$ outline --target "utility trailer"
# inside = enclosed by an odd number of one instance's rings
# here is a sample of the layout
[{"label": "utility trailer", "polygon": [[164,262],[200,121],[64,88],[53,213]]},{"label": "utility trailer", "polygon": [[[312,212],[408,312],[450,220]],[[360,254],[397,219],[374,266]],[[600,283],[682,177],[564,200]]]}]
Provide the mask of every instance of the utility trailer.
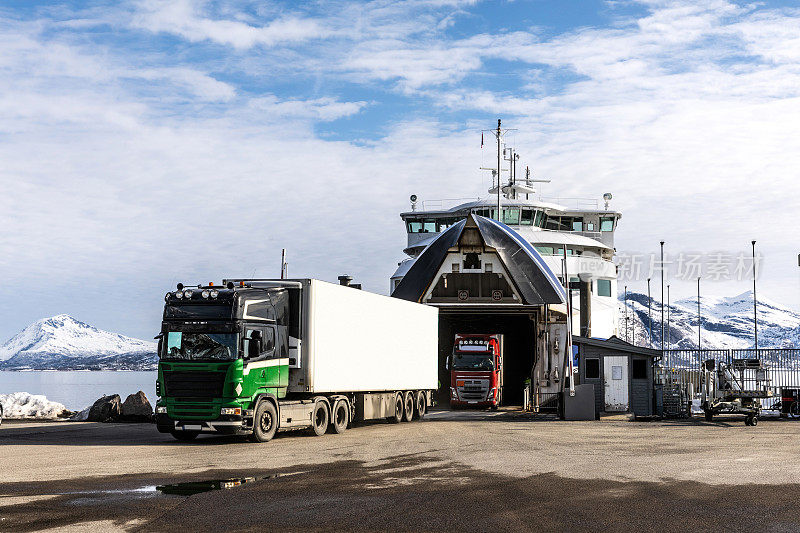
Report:
[{"label": "utility trailer", "polygon": [[328,431],[341,433],[354,421],[385,418],[393,422],[417,420],[424,416],[438,386],[438,309],[314,279],[278,280],[235,280],[224,280],[222,286],[183,286],[166,294],[159,348],[156,417],[158,430],[188,441],[204,431],[248,436],[259,442],[269,441],[277,431],[309,429],[318,436]]},{"label": "utility trailer", "polygon": [[734,359],[732,363],[718,362],[712,359],[705,361],[704,366],[701,399],[706,421],[712,421],[715,415],[724,413],[731,414],[744,414],[746,425],[756,426],[761,410],[761,399],[772,397],[768,370],[759,359]]}]

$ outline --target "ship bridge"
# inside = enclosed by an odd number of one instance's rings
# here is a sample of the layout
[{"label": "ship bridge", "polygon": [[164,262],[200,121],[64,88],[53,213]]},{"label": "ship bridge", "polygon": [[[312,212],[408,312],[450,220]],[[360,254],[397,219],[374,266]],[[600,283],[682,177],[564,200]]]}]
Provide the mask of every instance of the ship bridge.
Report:
[{"label": "ship bridge", "polygon": [[531,244],[513,229],[493,219],[471,214],[468,218],[457,222],[439,235],[424,249],[410,267],[392,293],[393,297],[439,307],[439,363],[440,379],[443,384],[450,382],[446,361],[451,352],[456,334],[502,334],[504,338],[504,404],[522,405],[524,383],[528,379],[537,380],[557,367],[563,376],[567,330],[564,312],[567,294],[559,279]]}]

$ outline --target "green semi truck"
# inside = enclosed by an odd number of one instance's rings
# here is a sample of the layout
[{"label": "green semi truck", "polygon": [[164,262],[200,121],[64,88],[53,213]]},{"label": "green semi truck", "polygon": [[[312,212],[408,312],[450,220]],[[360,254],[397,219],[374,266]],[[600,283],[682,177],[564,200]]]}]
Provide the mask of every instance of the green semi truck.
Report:
[{"label": "green semi truck", "polygon": [[224,280],[222,285],[183,286],[166,294],[159,346],[156,416],[157,429],[180,440],[190,440],[205,432],[248,436],[257,443],[271,440],[277,431],[307,429],[317,436],[329,432],[342,433],[355,421],[384,418],[392,422],[419,420],[432,404],[437,382],[438,314],[435,308],[312,279],[280,280],[235,280]]}]

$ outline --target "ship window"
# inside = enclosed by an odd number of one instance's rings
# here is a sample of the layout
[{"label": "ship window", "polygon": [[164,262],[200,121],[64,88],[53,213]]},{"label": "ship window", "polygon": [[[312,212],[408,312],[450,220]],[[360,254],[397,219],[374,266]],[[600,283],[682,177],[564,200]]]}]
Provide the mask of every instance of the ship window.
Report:
[{"label": "ship window", "polygon": [[597,279],[597,292],[598,296],[602,296],[609,297],[611,296],[611,280],[607,279]]},{"label": "ship window", "polygon": [[586,231],[594,231],[594,223],[589,222],[587,223],[586,224]]},{"label": "ship window", "polygon": [[508,208],[503,210],[503,221],[505,224],[518,225],[520,217],[519,208]]},{"label": "ship window", "polygon": [[560,221],[560,217],[556,217],[552,216],[548,217],[544,226],[547,229],[557,230],[559,229]]},{"label": "ship window", "polygon": [[600,232],[608,232],[613,231],[614,227],[614,217],[602,217],[600,220]]},{"label": "ship window", "polygon": [[541,254],[546,255],[553,255],[554,252],[553,247],[545,246],[535,246],[536,250]]},{"label": "ship window", "polygon": [[572,220],[572,230],[575,231],[583,231],[583,219],[581,218],[575,218],[573,219]]},{"label": "ship window", "polygon": [[419,220],[409,220],[408,223],[408,232],[411,233],[421,233],[422,231],[422,222]]},{"label": "ship window", "polygon": [[533,219],[534,211],[529,209],[522,209],[521,212],[521,220],[520,220],[522,225],[533,225]]},{"label": "ship window", "polygon": [[600,360],[596,358],[588,359],[588,357],[585,361],[585,379],[600,379]]},{"label": "ship window", "polygon": [[437,232],[436,227],[436,220],[430,219],[426,219],[423,223],[423,227],[422,232],[425,233],[435,233]]}]

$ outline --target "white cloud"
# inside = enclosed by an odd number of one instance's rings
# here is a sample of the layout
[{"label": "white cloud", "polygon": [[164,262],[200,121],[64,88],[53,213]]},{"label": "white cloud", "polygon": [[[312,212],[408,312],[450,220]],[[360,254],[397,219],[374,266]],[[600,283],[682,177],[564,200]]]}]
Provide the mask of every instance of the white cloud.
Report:
[{"label": "white cloud", "polygon": [[321,38],[326,36],[324,30],[317,21],[295,17],[278,18],[262,26],[255,26],[239,20],[223,19],[215,19],[204,15],[202,7],[207,3],[188,0],[144,0],[139,3],[139,9],[132,18],[132,25],[156,33],[162,32],[179,35],[192,42],[209,41],[244,49],[259,45],[270,47],[276,45]]},{"label": "white cloud", "polygon": [[306,100],[293,99],[281,100],[272,94],[251,99],[249,105],[255,109],[265,112],[265,116],[289,118],[310,119],[326,122],[352,115],[357,113],[367,105],[365,101],[349,102],[341,102],[333,98],[328,97]]}]

